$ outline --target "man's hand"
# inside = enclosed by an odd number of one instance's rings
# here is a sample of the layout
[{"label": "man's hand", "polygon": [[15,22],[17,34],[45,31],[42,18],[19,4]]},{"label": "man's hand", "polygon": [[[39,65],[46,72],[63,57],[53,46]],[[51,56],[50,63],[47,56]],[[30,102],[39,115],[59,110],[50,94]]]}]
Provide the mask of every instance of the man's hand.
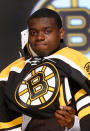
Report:
[{"label": "man's hand", "polygon": [[55,118],[59,125],[63,127],[65,127],[72,128],[74,124],[75,112],[74,108],[73,108],[69,106],[61,106],[60,109],[55,112]]}]

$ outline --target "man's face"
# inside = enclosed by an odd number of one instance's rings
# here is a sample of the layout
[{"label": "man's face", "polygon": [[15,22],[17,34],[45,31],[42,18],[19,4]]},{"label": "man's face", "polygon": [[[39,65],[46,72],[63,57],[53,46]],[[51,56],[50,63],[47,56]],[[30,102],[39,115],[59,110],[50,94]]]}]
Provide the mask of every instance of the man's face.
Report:
[{"label": "man's face", "polygon": [[28,26],[29,24],[29,39],[30,45],[34,52],[39,56],[41,56],[41,57],[50,55],[51,53],[59,47],[61,36],[61,31],[58,29],[57,24],[54,18],[42,17],[44,18],[32,18],[34,19],[30,20]]}]

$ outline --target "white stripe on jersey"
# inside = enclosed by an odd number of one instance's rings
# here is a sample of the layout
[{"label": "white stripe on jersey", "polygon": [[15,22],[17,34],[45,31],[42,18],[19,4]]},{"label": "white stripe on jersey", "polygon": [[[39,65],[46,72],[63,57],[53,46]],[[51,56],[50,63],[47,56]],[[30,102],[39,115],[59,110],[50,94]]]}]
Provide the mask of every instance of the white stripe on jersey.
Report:
[{"label": "white stripe on jersey", "polygon": [[13,67],[9,70],[11,71],[9,72],[14,71],[18,73],[19,73],[23,70],[21,69],[23,68]]},{"label": "white stripe on jersey", "polygon": [[90,104],[90,96],[86,96],[86,97],[78,101],[76,105],[77,109],[77,111],[84,106],[88,104]]},{"label": "white stripe on jersey", "polygon": [[21,127],[19,127],[14,129],[8,130],[6,131],[22,131]]},{"label": "white stripe on jersey", "polygon": [[72,61],[64,56],[60,55],[53,55],[45,57],[45,59],[52,58],[60,59],[61,60],[68,64],[75,69],[76,69],[81,72],[84,76],[86,76],[82,69]]},{"label": "white stripe on jersey", "polygon": [[65,78],[65,91],[67,102],[69,102],[72,98],[72,97],[69,85],[68,78]]}]

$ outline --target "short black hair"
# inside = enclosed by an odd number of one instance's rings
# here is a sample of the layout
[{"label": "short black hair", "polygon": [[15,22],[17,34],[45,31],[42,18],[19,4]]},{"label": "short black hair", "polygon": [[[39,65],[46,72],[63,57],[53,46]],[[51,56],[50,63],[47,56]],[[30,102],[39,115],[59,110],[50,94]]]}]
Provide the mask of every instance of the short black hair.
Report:
[{"label": "short black hair", "polygon": [[60,29],[62,26],[62,21],[60,16],[56,11],[46,8],[42,8],[40,9],[33,13],[34,14],[29,15],[27,23],[28,24],[30,23],[28,22],[34,18],[38,18],[47,17],[51,18],[50,17],[55,19],[58,27]]}]

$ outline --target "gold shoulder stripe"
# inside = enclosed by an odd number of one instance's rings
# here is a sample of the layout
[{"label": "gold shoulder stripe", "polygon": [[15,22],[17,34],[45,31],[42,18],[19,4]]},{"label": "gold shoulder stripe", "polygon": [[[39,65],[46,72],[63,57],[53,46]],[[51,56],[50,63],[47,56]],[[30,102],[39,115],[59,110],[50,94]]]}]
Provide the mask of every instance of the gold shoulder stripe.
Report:
[{"label": "gold shoulder stripe", "polygon": [[4,78],[8,77],[9,73],[11,68],[14,67],[23,68],[25,65],[25,58],[23,58],[25,57],[21,58],[15,61],[5,68],[0,74],[0,78]]},{"label": "gold shoulder stripe", "polygon": [[19,117],[9,122],[0,122],[0,129],[10,128],[18,125],[22,124],[22,117]]},{"label": "gold shoulder stripe", "polygon": [[56,52],[54,55],[61,55],[72,61],[81,68],[89,80],[90,80],[90,76],[85,69],[86,68],[84,68],[87,63],[90,62],[82,53],[73,49],[66,47]]},{"label": "gold shoulder stripe", "polygon": [[89,115],[90,113],[90,106],[87,107],[81,110],[78,114],[79,120],[81,119],[87,115]]},{"label": "gold shoulder stripe", "polygon": [[84,89],[79,90],[77,93],[76,93],[74,97],[75,97],[75,101],[76,101],[81,97],[87,94]]}]

